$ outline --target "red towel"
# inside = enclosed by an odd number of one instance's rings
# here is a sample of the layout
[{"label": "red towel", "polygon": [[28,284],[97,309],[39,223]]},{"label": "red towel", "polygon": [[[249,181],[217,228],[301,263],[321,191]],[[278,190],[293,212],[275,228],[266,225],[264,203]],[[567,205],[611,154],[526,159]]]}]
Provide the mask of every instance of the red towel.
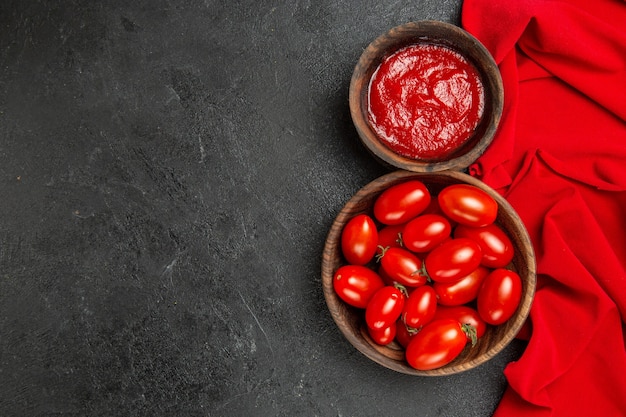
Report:
[{"label": "red towel", "polygon": [[508,365],[505,372],[509,385],[495,413],[496,417],[535,416],[571,417],[580,416],[626,416],[626,76],[626,3],[622,1],[598,0],[553,1],[541,0],[465,0],[462,12],[462,26],[483,42],[493,55],[501,70],[505,88],[505,107],[501,126],[491,147],[470,169],[471,173],[502,193],[512,204],[528,228],[537,255],[538,287],[529,318],[531,331],[528,345],[520,359]]}]

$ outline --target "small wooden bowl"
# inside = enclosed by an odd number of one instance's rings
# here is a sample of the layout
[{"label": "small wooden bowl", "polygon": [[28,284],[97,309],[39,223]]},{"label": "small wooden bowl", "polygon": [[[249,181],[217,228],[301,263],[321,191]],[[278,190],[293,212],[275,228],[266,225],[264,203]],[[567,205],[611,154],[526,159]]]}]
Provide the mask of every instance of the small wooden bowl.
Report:
[{"label": "small wooden bowl", "polygon": [[[536,284],[536,268],[533,248],[527,232],[521,220],[509,203],[495,191],[480,181],[464,173],[453,171],[434,173],[419,173],[399,170],[378,178],[357,192],[346,204],[335,219],[326,240],[322,258],[322,277],[323,291],[327,305],[335,322],[348,341],[367,357],[385,367],[405,374],[431,376],[448,375],[471,369],[487,361],[498,353],[514,339],[527,318],[533,298]],[[512,267],[521,277],[523,286],[521,303],[513,317],[500,326],[490,326],[474,347],[467,346],[460,356],[444,367],[427,371],[418,371],[409,366],[404,359],[404,350],[395,342],[385,347],[375,344],[368,334],[364,318],[364,311],[347,305],[336,294],[333,287],[333,276],[336,270],[345,263],[341,251],[341,233],[346,223],[357,214],[364,213],[371,215],[374,202],[380,193],[389,187],[410,179],[417,179],[422,181],[434,196],[447,185],[461,183],[471,184],[485,191],[497,201],[499,210],[496,222],[510,237],[515,249],[515,256],[512,262]]]},{"label": "small wooden bowl", "polygon": [[[415,172],[429,172],[447,170],[463,170],[479,157],[492,141],[501,117],[503,106],[503,88],[501,76],[497,66],[489,52],[476,38],[457,26],[440,21],[420,21],[409,23],[396,27],[373,41],[363,52],[354,70],[351,81],[349,95],[349,104],[352,118],[358,134],[362,142],[373,155],[383,162],[399,168]],[[368,110],[368,93],[371,77],[385,57],[406,46],[424,42],[446,46],[458,52],[478,69],[485,91],[485,106],[483,116],[471,139],[445,159],[427,161],[408,158],[395,153],[381,142],[369,123]]]}]

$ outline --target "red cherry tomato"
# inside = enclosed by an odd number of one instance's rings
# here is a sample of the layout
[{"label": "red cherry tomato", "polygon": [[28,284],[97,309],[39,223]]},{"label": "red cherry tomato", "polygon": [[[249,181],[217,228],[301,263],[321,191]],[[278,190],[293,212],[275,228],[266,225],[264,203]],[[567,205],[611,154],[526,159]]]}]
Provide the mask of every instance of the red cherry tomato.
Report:
[{"label": "red cherry tomato", "polygon": [[419,370],[428,370],[441,367],[453,361],[463,350],[467,343],[467,337],[460,323],[454,319],[441,319],[434,320],[427,324],[413,337],[408,346],[405,353],[406,359],[410,366]]},{"label": "red cherry tomato", "polygon": [[478,293],[477,302],[478,311],[482,319],[490,324],[497,325],[506,322],[515,312],[521,300],[522,284],[521,279],[518,274],[510,270],[500,268],[493,271],[485,278]]},{"label": "red cherry tomato", "polygon": [[368,328],[368,332],[373,341],[379,345],[385,346],[389,344],[394,341],[397,331],[396,329],[398,324],[394,323],[388,327],[378,330]]},{"label": "red cherry tomato", "polygon": [[411,340],[417,333],[417,329],[409,329],[401,319],[396,322],[396,335],[395,339],[402,347],[406,349],[409,344]]},{"label": "red cherry tomato", "polygon": [[431,200],[431,196],[425,185],[420,180],[410,180],[392,186],[383,191],[374,204],[374,215],[377,220],[386,225],[395,225],[405,223],[425,210]]},{"label": "red cherry tomato", "polygon": [[381,255],[380,260],[381,266],[387,275],[394,281],[405,286],[414,287],[424,285],[427,281],[427,277],[422,274],[422,261],[414,254],[402,248],[389,248]]},{"label": "red cherry tomato", "polygon": [[459,280],[450,283],[434,282],[432,286],[437,296],[439,305],[452,306],[466,304],[476,299],[480,287],[485,277],[489,274],[490,270],[480,265],[477,269]]},{"label": "red cherry tomato", "polygon": [[482,258],[480,247],[477,243],[470,239],[464,238],[451,239],[441,244],[432,250],[427,256],[424,261],[426,270],[431,279],[436,282],[450,283],[459,280],[473,271],[479,266]]},{"label": "red cherry tomato", "polygon": [[404,349],[408,346],[416,332],[411,331],[407,328],[401,318],[396,323],[396,340]]},{"label": "red cherry tomato", "polygon": [[[487,328],[486,322],[482,319],[477,311],[473,308],[465,305],[459,306],[443,306],[439,305],[436,311],[433,320],[444,319],[455,319],[460,323],[472,326],[475,330],[476,337],[479,338],[483,336]],[[466,334],[468,341],[472,342],[471,335],[468,331]]]},{"label": "red cherry tomato", "polygon": [[349,264],[360,265],[365,265],[373,258],[376,252],[378,241],[378,232],[375,224],[372,218],[365,214],[359,214],[349,220],[344,227],[341,236],[341,241],[342,253]]},{"label": "red cherry tomato", "polygon": [[402,315],[402,319],[406,325],[412,328],[418,329],[432,320],[435,314],[437,306],[437,298],[434,288],[428,285],[424,285],[415,289],[409,296],[405,302]]},{"label": "red cherry tomato", "polygon": [[414,252],[428,252],[441,243],[450,236],[451,230],[451,226],[448,220],[442,216],[434,214],[423,214],[409,221],[405,226],[402,233],[402,239],[405,248]]},{"label": "red cherry tomato", "polygon": [[366,307],[365,316],[366,322],[368,327],[374,330],[381,330],[390,326],[397,321],[401,314],[404,306],[405,296],[400,289],[393,286],[385,286],[376,292]]},{"label": "red cherry tomato", "polygon": [[454,184],[446,187],[439,193],[438,198],[439,205],[441,209],[449,218],[458,223],[478,227],[485,226],[494,222],[497,216],[498,205],[494,198],[479,188],[475,186],[467,184]]},{"label": "red cherry tomato", "polygon": [[438,202],[438,198],[431,198],[431,200],[429,204],[426,208],[422,213],[423,214],[435,214],[444,216],[445,215],[441,209]]},{"label": "red cherry tomato", "polygon": [[374,271],[364,266],[356,265],[343,265],[335,272],[333,280],[333,286],[336,293],[343,301],[352,306],[360,308],[366,308],[369,302],[376,292],[385,286],[381,277]]},{"label": "red cherry tomato", "polygon": [[513,258],[514,254],[514,250],[513,245],[510,239],[502,229],[495,224],[491,224],[481,227],[473,227],[464,225],[460,225],[456,228],[454,233],[455,237],[463,237],[471,239],[475,241],[480,245],[482,253],[482,259],[481,263],[486,266],[492,268],[501,268],[507,266]]},{"label": "red cherry tomato", "polygon": [[399,225],[383,226],[378,232],[378,239],[377,254],[381,254],[384,249],[388,247],[402,247],[402,237],[401,235],[405,225],[403,224]]},{"label": "red cherry tomato", "polygon": [[397,282],[389,276],[382,266],[379,266],[377,270],[378,275],[379,275],[385,284],[386,285],[392,286],[396,284],[397,284]]}]

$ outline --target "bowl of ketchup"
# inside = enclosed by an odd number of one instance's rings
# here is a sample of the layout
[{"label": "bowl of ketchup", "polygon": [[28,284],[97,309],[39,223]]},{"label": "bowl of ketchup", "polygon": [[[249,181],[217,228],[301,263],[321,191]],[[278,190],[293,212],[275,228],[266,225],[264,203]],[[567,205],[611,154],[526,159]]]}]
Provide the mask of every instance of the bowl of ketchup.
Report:
[{"label": "bowl of ketchup", "polygon": [[478,40],[458,26],[438,21],[417,21],[396,27],[375,39],[363,52],[354,70],[350,84],[349,101],[351,115],[359,137],[368,150],[381,161],[397,168],[415,172],[430,172],[465,169],[481,155],[492,141],[500,120],[503,107],[503,87],[499,70],[491,55]]}]

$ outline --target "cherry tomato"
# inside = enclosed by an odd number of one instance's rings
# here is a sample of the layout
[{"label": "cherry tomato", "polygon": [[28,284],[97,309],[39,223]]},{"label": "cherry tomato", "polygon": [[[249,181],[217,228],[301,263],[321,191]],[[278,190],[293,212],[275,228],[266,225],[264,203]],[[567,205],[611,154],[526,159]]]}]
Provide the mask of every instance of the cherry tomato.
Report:
[{"label": "cherry tomato", "polygon": [[398,324],[394,323],[388,327],[378,330],[368,328],[368,332],[373,341],[379,345],[385,346],[394,341],[397,331],[396,329]]},{"label": "cherry tomato", "polygon": [[333,280],[333,286],[336,293],[343,301],[352,306],[360,308],[366,308],[369,302],[376,292],[385,286],[381,277],[374,271],[364,266],[356,265],[343,265],[335,272]]},{"label": "cherry tomato", "polygon": [[491,224],[481,227],[473,227],[464,225],[460,225],[455,229],[454,236],[469,238],[475,241],[480,245],[482,253],[482,259],[481,263],[486,266],[492,268],[501,268],[507,266],[513,258],[514,254],[514,250],[513,245],[510,239],[502,229],[495,224]]},{"label": "cherry tomato", "polygon": [[428,370],[441,367],[453,361],[463,350],[467,343],[467,337],[460,323],[454,319],[441,319],[434,320],[427,324],[413,337],[408,346],[405,353],[406,359],[410,366],[419,370]]},{"label": "cherry tomato", "polygon": [[390,247],[403,247],[401,235],[405,225],[401,224],[399,225],[394,225],[382,227],[378,232],[378,244],[376,253],[380,255],[385,248]]},{"label": "cherry tomato", "polygon": [[378,241],[378,232],[375,224],[372,218],[365,214],[359,214],[349,220],[344,227],[341,236],[341,245],[343,254],[349,264],[360,265],[365,265],[373,258],[376,252]]},{"label": "cherry tomato", "polygon": [[424,211],[431,201],[431,196],[425,185],[420,180],[410,180],[392,186],[383,191],[374,204],[374,215],[377,220],[386,225],[395,225],[405,223],[412,218]]},{"label": "cherry tomato", "polygon": [[475,241],[465,238],[458,238],[446,241],[435,248],[427,255],[424,262],[426,271],[432,280],[436,282],[450,283],[459,280],[473,271],[479,266],[482,258],[480,247]]},{"label": "cherry tomato", "polygon": [[435,314],[437,306],[437,298],[434,288],[428,285],[424,285],[415,289],[409,296],[405,302],[402,314],[402,319],[406,325],[412,328],[418,329],[432,320]]},{"label": "cherry tomato", "polygon": [[458,223],[478,227],[485,226],[494,222],[497,216],[498,205],[494,198],[479,188],[475,186],[467,184],[454,184],[446,187],[439,193],[438,198],[439,205],[441,209],[449,218]]},{"label": "cherry tomato", "polygon": [[474,300],[477,296],[483,280],[489,274],[490,270],[480,265],[477,269],[459,280],[450,283],[434,282],[432,286],[437,296],[439,305],[452,306],[466,304]]},{"label": "cherry tomato", "polygon": [[389,248],[384,251],[380,258],[381,265],[388,277],[402,285],[413,287],[424,285],[427,281],[427,277],[422,274],[422,261],[416,255],[405,249],[399,248]]},{"label": "cherry tomato", "polygon": [[366,307],[365,316],[366,322],[368,327],[374,330],[381,330],[390,326],[397,321],[401,314],[404,306],[405,296],[398,287],[390,286],[385,286],[376,292]]},{"label": "cherry tomato", "polygon": [[408,297],[409,294],[410,295],[413,290],[419,287],[413,287],[402,284],[390,277],[381,265],[377,270],[378,275],[379,275],[385,284],[390,286],[401,285],[405,288]]},{"label": "cherry tomato", "polygon": [[521,279],[518,274],[510,270],[500,268],[491,272],[484,280],[479,291],[477,299],[477,305],[478,311],[482,319],[490,324],[497,325],[506,322],[515,312],[520,302],[521,298],[522,286]]},{"label": "cherry tomato", "polygon": [[431,198],[431,200],[429,204],[426,208],[422,213],[423,214],[435,214],[445,216],[439,205],[438,198]]},{"label": "cherry tomato", "polygon": [[[443,306],[439,305],[436,311],[433,320],[444,319],[456,319],[459,323],[474,326],[476,338],[482,337],[486,331],[487,327],[486,322],[482,319],[477,311],[473,308],[465,305],[457,306]],[[468,331],[466,334],[468,341],[472,342],[471,334]]]},{"label": "cherry tomato", "polygon": [[412,328],[408,328],[404,322],[401,319],[396,322],[396,335],[395,339],[402,347],[406,349],[412,339],[418,331]]},{"label": "cherry tomato", "polygon": [[451,232],[451,226],[449,222],[445,217],[435,214],[423,214],[409,221],[405,226],[402,233],[403,243],[405,248],[414,252],[428,252],[449,237]]},{"label": "cherry tomato", "polygon": [[394,279],[389,276],[382,266],[379,266],[377,270],[378,275],[379,275],[385,284],[386,285],[394,286],[397,282]]}]

